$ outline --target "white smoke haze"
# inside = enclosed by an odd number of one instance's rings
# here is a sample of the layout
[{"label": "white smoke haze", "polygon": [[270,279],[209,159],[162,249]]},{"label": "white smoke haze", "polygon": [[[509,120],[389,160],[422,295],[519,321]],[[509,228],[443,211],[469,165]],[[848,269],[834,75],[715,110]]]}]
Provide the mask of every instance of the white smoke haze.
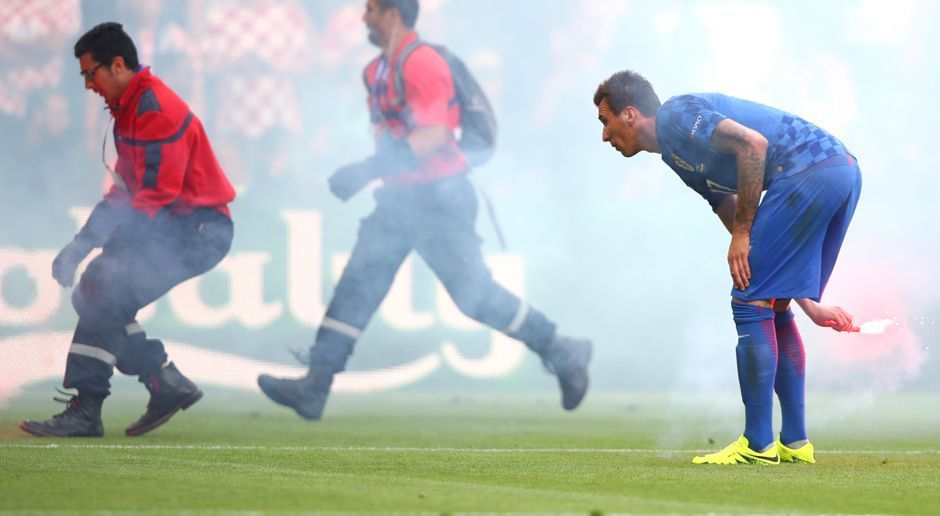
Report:
[{"label": "white smoke haze", "polygon": [[[491,199],[509,249],[503,250],[482,201],[476,224],[496,277],[555,321],[562,332],[594,339],[592,390],[597,393],[654,392],[670,407],[658,447],[672,449],[736,435],[742,410],[738,394],[726,256],[729,236],[708,207],[653,154],[626,160],[603,143],[592,96],[598,83],[616,71],[633,68],[650,79],[662,100],[681,93],[714,90],[758,100],[803,116],[836,134],[858,156],[864,179],[862,197],[824,301],[845,307],[861,321],[896,320],[881,334],[841,334],[814,326],[795,309],[806,346],[810,425],[831,426],[895,393],[940,393],[940,367],[932,353],[940,308],[936,276],[939,178],[933,160],[940,71],[932,64],[940,46],[940,8],[933,2],[698,1],[665,6],[652,1],[423,1],[418,32],[463,57],[488,91],[501,125],[497,152],[470,177]],[[170,343],[171,359],[186,363],[194,379],[249,394],[257,371],[301,373],[289,350],[309,347],[362,219],[375,205],[368,190],[344,205],[330,194],[325,181],[336,167],[367,156],[373,149],[361,69],[375,54],[360,20],[363,1],[284,2],[282,14],[260,15],[254,2],[156,2],[144,13],[132,2],[61,2],[59,18],[13,13],[0,19],[0,252],[0,408],[39,382],[59,379],[76,317],[64,290],[49,275],[50,262],[98,200],[109,178],[101,164],[101,139],[109,124],[99,98],[84,90],[70,48],[82,31],[104,20],[122,20],[155,72],[181,94],[201,118],[220,160],[240,191],[232,207],[236,238],[230,255],[210,274],[185,284],[138,314],[148,333]],[[539,370],[537,358],[503,336],[466,322],[421,260],[414,256],[367,329],[350,363],[347,392],[389,390],[441,393],[503,389],[554,395],[555,384]],[[276,38],[260,38],[288,12],[292,27]],[[227,13],[244,17],[245,27],[236,31],[219,22]],[[702,428],[684,427],[685,410],[701,415]],[[232,372],[220,378],[217,365],[230,364]],[[110,138],[105,157],[115,159]]]}]

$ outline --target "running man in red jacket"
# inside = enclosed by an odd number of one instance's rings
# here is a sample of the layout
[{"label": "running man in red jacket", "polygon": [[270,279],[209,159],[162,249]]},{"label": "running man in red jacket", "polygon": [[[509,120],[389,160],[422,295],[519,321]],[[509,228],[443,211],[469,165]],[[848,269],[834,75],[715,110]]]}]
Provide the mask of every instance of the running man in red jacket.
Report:
[{"label": "running man in red jacket", "polygon": [[114,119],[114,139],[118,154],[113,187],[95,207],[83,228],[60,252],[52,264],[53,277],[66,288],[72,285],[78,264],[96,247],[102,247],[102,253],[90,262],[73,293],[72,302],[79,317],[67,359],[63,386],[79,392],[66,401],[66,410],[46,421],[23,421],[19,428],[33,435],[57,437],[102,436],[101,405],[109,393],[109,380],[115,366],[123,373],[137,376],[151,394],[145,415],[125,429],[128,436],[138,436],[161,425],[179,410],[187,408],[201,398],[203,393],[168,360],[162,341],[148,337],[135,319],[137,312],[182,282],[211,270],[228,253],[234,230],[227,205],[236,194],[217,161],[201,123],[183,100],[139,62],[135,45],[119,23],[107,22],[93,28],[80,38],[73,49],[86,87],[104,98]]}]

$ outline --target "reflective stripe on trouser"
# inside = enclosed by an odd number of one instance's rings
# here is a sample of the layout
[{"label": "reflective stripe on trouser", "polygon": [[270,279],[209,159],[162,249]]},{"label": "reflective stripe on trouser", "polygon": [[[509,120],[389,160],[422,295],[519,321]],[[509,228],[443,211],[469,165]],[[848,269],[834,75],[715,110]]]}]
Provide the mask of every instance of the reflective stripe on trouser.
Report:
[{"label": "reflective stripe on trouser", "polygon": [[143,328],[136,320],[125,326],[125,331],[128,336],[133,336],[140,333],[145,333]]},{"label": "reflective stripe on trouser", "polygon": [[522,327],[529,313],[529,304],[520,299],[519,306],[513,319],[505,330],[505,333],[512,334],[519,331]]},{"label": "reflective stripe on trouser", "polygon": [[[148,338],[135,319],[138,310],[156,300],[179,283],[209,270],[225,256],[231,243],[232,223],[227,217],[214,210],[199,210],[187,216],[163,218],[157,217],[138,227],[128,228],[121,226],[105,244],[102,253],[89,264],[73,294],[73,305],[80,317],[73,342],[100,349],[116,358],[114,365],[123,373],[136,375],[161,366],[167,358],[162,342]],[[113,366],[86,354],[70,353],[67,362],[64,386],[100,395],[107,395]]]},{"label": "reflective stripe on trouser", "polygon": [[73,354],[80,355],[96,359],[106,364],[111,367],[115,366],[117,362],[117,358],[112,354],[100,348],[83,344],[77,342],[73,342],[69,350],[69,354]]},{"label": "reflective stripe on trouser", "polygon": [[310,348],[309,361],[309,369],[314,376],[331,375],[344,370],[349,357],[352,353],[355,343],[361,335],[361,329],[334,318],[326,316],[318,329],[314,345]]},{"label": "reflective stripe on trouser", "polygon": [[361,337],[362,330],[351,325],[329,317],[325,317],[321,324],[322,327],[335,331],[355,340]]},{"label": "reflective stripe on trouser", "polygon": [[124,374],[131,375],[139,375],[153,370],[163,365],[168,359],[163,343],[157,339],[148,339],[146,333],[140,324],[135,321],[125,326],[126,338],[121,358],[116,365],[117,369]]},{"label": "reflective stripe on trouser", "polygon": [[[109,394],[110,378],[117,363],[117,355],[121,354],[120,346],[126,335],[123,327],[112,328],[104,331],[89,324],[80,318],[73,336],[73,341],[67,357],[65,374],[63,383],[64,387],[78,389],[83,393],[99,397],[105,397]],[[107,343],[106,347],[101,344]]]},{"label": "reflective stripe on trouser", "polygon": [[162,341],[155,339],[148,339],[146,334],[141,327],[140,331],[128,332],[125,339],[123,351],[116,365],[117,369],[125,375],[138,375],[152,371],[166,363],[168,357]]}]

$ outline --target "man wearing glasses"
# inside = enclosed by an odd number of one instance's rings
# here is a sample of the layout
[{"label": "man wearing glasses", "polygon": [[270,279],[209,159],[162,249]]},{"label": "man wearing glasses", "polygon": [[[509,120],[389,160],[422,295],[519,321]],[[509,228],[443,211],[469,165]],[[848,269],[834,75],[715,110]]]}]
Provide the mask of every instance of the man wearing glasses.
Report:
[{"label": "man wearing glasses", "polygon": [[109,22],[96,26],[81,37],[73,48],[86,88],[103,97],[114,119],[114,136],[118,157],[113,174],[114,183],[74,239],[59,252],[52,265],[53,277],[64,287],[72,286],[78,265],[95,247],[102,247],[102,253],[90,262],[73,293],[72,302],[79,317],[67,359],[63,387],[78,391],[65,401],[67,408],[47,421],[23,421],[19,428],[33,435],[55,437],[102,436],[101,405],[109,393],[109,380],[115,366],[125,374],[138,376],[151,394],[145,414],[126,429],[126,435],[138,436],[163,424],[179,410],[187,408],[200,399],[203,393],[168,360],[162,341],[148,337],[135,319],[138,311],[187,279],[203,274],[221,261],[230,248],[234,228],[227,205],[236,195],[217,161],[201,123],[182,100],[146,67],[139,64],[135,45],[119,23]]}]

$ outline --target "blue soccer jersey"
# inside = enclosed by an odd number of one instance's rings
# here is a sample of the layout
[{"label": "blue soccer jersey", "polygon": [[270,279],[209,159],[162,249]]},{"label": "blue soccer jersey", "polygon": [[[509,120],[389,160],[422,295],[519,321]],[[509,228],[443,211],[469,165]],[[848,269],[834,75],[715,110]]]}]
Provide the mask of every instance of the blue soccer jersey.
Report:
[{"label": "blue soccer jersey", "polygon": [[764,184],[765,190],[775,178],[804,170],[833,156],[848,154],[842,143],[834,136],[801,118],[771,107],[717,93],[702,93],[677,96],[666,101],[656,115],[656,134],[664,162],[669,165],[688,186],[704,197],[715,210],[728,195],[737,192],[737,165],[735,155],[720,152],[713,147],[711,140],[717,124],[725,119],[731,119],[762,134],[769,143],[765,167]]}]

